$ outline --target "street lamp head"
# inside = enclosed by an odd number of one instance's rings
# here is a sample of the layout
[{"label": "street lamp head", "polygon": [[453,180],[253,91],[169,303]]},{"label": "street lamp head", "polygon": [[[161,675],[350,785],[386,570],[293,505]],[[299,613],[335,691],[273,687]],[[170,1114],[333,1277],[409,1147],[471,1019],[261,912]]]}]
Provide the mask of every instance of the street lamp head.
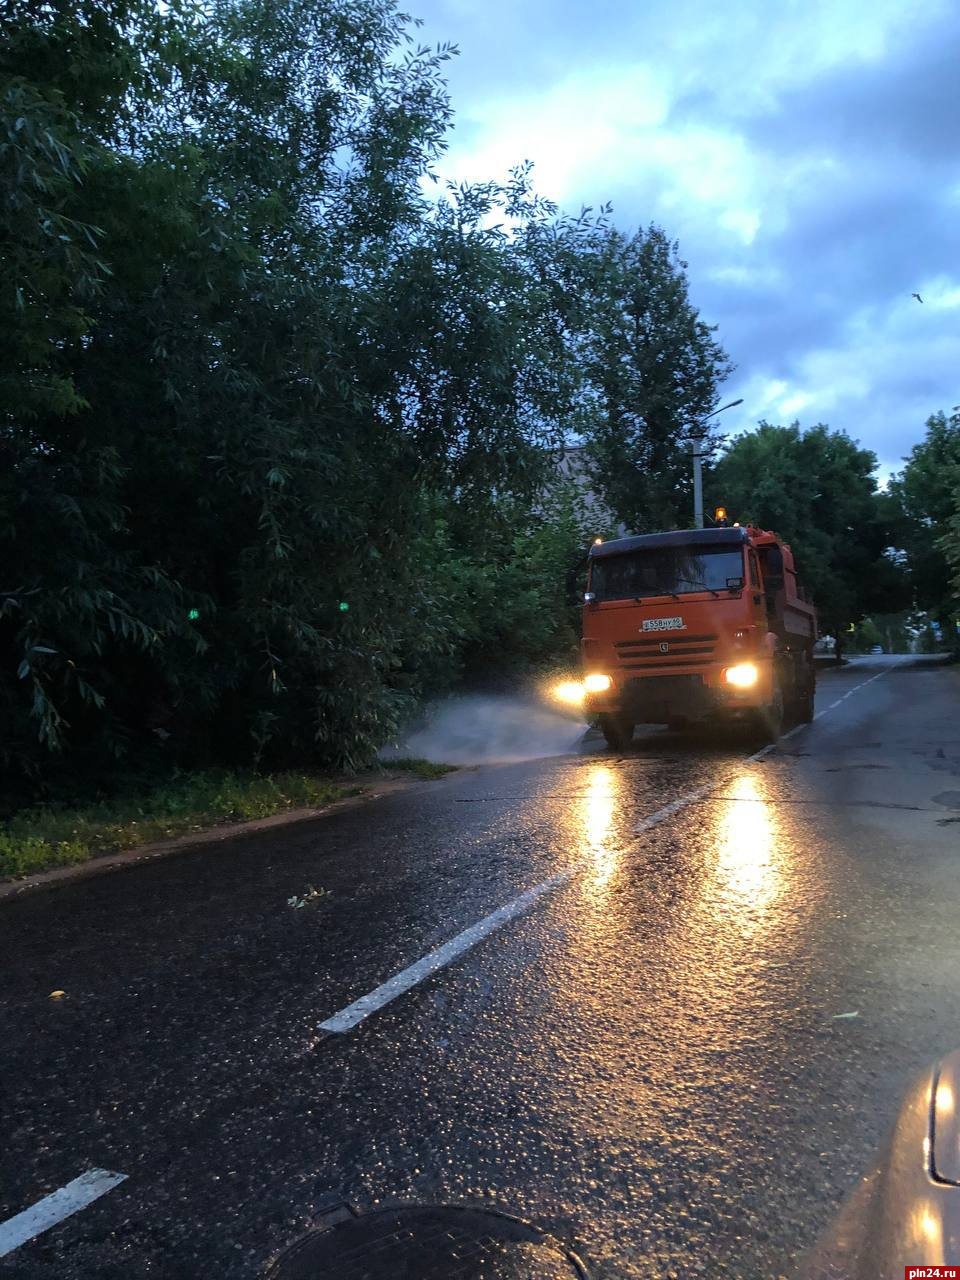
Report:
[{"label": "street lamp head", "polygon": [[702,439],[706,432],[706,428],[704,425],[709,419],[726,410],[740,405],[744,402],[742,397],[718,408],[698,420],[690,427],[689,432],[690,436],[695,439]]},{"label": "street lamp head", "polygon": [[703,421],[730,408],[738,406],[743,403],[743,399],[740,398],[718,408],[704,417]]}]

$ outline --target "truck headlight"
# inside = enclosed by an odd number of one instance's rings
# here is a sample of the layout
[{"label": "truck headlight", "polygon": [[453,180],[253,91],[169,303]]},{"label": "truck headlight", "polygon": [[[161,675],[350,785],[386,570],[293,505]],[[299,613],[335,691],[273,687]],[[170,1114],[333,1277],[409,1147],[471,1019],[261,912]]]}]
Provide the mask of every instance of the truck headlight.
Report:
[{"label": "truck headlight", "polygon": [[590,693],[600,693],[609,690],[612,684],[611,678],[608,675],[600,673],[593,673],[585,676],[583,684],[586,691]]},{"label": "truck headlight", "polygon": [[725,681],[734,687],[740,689],[745,689],[753,687],[759,679],[759,671],[755,664],[748,662],[744,662],[725,669],[724,674]]}]

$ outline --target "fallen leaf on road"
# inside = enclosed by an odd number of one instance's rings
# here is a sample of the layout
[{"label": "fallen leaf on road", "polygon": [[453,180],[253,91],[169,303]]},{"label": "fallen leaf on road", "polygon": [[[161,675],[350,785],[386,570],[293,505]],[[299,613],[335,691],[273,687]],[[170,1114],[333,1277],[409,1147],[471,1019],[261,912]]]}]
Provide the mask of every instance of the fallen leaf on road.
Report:
[{"label": "fallen leaf on road", "polygon": [[50,993],[49,998],[51,999],[58,1000],[64,998],[66,994],[62,989],[56,989]]},{"label": "fallen leaf on road", "polygon": [[294,895],[287,899],[288,905],[295,909],[301,909],[308,904],[324,897],[329,896],[330,891],[325,889],[320,889],[311,886],[303,896]]},{"label": "fallen leaf on road", "polygon": [[831,1020],[852,1019],[859,1016],[859,1011],[852,1011],[850,1012],[846,1012],[833,1015]]}]

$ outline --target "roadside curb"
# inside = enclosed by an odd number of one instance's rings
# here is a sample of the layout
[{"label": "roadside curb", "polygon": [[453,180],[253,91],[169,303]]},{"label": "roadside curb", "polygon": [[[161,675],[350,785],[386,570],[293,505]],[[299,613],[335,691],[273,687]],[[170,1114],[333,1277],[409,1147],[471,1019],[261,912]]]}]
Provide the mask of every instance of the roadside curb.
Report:
[{"label": "roadside curb", "polygon": [[346,797],[316,808],[299,808],[257,819],[224,824],[157,842],[94,857],[85,862],[53,868],[20,878],[0,880],[0,904],[28,893],[56,888],[74,880],[104,874],[167,857],[188,853],[200,846],[220,843],[240,836],[309,821],[361,806],[384,797],[417,787],[445,781],[457,770],[437,779],[395,778],[371,785],[360,794]]}]

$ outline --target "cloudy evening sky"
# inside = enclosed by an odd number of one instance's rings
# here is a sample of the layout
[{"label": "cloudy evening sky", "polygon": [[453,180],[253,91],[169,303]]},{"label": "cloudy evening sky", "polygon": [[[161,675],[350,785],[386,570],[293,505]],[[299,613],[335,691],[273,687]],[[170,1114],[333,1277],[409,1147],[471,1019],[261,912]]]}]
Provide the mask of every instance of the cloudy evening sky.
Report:
[{"label": "cloudy evening sky", "polygon": [[425,20],[422,42],[454,41],[461,50],[448,72],[457,122],[441,172],[468,180],[501,176],[520,159],[534,160],[538,189],[570,210],[613,200],[613,221],[624,230],[656,221],[681,245],[695,302],[739,367],[723,391],[746,402],[725,416],[734,431],[766,419],[841,427],[877,453],[887,472],[920,436],[929,413],[960,403],[960,258],[960,2],[953,0],[575,0],[413,0],[409,7]]}]

